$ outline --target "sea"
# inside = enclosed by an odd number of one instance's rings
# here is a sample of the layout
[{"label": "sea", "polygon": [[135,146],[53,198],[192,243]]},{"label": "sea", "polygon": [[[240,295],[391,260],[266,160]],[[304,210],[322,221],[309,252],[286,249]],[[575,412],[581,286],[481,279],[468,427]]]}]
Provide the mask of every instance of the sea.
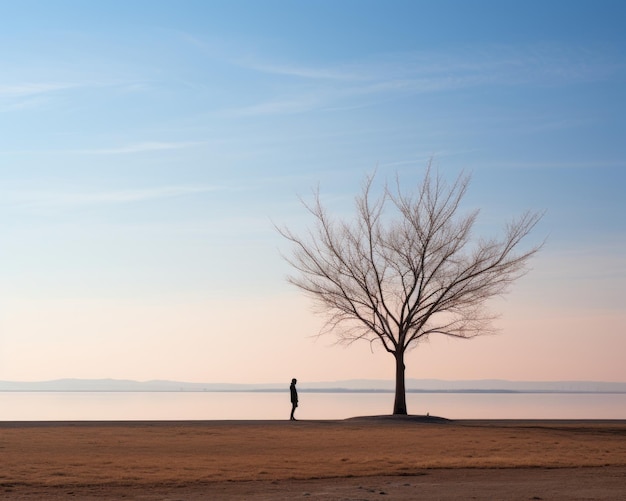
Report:
[{"label": "sea", "polygon": [[[0,392],[0,421],[129,421],[172,420],[275,420],[288,419],[291,408],[289,392],[194,392],[188,391],[166,392],[54,392],[50,391],[28,392]],[[454,419],[626,419],[626,393],[446,393],[407,393],[407,407],[410,414],[427,414]],[[394,393],[332,392],[299,392],[300,402],[295,416],[302,420],[337,420],[353,417],[392,414]]]}]

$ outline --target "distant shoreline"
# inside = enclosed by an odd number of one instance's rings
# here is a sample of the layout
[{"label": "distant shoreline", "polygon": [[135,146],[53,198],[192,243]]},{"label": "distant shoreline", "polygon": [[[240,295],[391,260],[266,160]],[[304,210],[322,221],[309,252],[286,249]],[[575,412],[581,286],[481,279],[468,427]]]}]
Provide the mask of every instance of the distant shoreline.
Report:
[{"label": "distant shoreline", "polygon": [[[281,393],[288,390],[288,383],[239,383],[217,382],[190,382],[167,380],[152,380],[142,381],[119,379],[86,379],[67,378],[45,381],[14,381],[0,380],[0,392],[125,392],[165,392],[169,393],[180,392],[198,393],[207,392],[232,393]],[[607,394],[626,394],[626,382],[590,381],[514,381],[494,379],[472,380],[406,379],[405,384],[407,394]],[[395,382],[391,380],[361,379],[348,379],[332,381],[299,381],[298,391],[305,393],[386,394],[395,392]]]},{"label": "distant shoreline", "polygon": [[[143,389],[23,389],[0,389],[0,393],[286,393],[288,389],[271,388],[267,389]],[[461,389],[439,390],[417,389],[406,389],[406,393],[425,394],[597,394],[601,395],[626,394],[626,391],[604,391],[582,390],[518,390],[496,389],[491,390],[477,389]],[[299,389],[299,393],[333,393],[348,394],[352,393],[361,394],[393,394],[395,390],[387,389],[313,388],[315,389]]]}]

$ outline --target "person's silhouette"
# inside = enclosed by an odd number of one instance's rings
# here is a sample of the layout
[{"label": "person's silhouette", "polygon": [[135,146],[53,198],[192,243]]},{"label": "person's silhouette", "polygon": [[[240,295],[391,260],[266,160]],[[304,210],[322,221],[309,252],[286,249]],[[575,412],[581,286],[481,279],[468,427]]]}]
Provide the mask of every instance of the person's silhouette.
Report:
[{"label": "person's silhouette", "polygon": [[295,411],[298,406],[298,394],[296,389],[296,385],[297,381],[294,377],[291,382],[290,389],[290,394],[292,406],[290,418],[290,420],[296,420],[294,416]]}]

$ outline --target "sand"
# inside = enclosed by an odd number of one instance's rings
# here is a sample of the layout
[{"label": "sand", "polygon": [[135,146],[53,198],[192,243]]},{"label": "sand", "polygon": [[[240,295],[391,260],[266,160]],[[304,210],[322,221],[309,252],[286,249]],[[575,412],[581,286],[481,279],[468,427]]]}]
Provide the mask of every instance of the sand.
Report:
[{"label": "sand", "polygon": [[165,500],[244,499],[269,500],[304,499],[351,500],[520,499],[607,500],[626,499],[626,421],[450,421],[431,419],[386,419],[382,417],[339,421],[65,422],[0,423],[0,499],[110,499]]}]

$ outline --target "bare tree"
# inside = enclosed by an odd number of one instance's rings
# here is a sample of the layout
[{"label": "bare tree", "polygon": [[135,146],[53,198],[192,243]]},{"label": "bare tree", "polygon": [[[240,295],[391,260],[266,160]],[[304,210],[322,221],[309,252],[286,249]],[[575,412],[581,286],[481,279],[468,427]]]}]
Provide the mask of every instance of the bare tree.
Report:
[{"label": "bare tree", "polygon": [[438,173],[433,174],[430,166],[415,192],[405,193],[397,176],[393,187],[385,184],[383,194],[376,198],[372,195],[374,175],[367,177],[356,200],[356,216],[350,220],[335,220],[323,207],[318,188],[312,204],[303,203],[315,220],[314,227],[302,238],[287,228],[279,229],[280,234],[294,244],[293,255],[286,259],[297,272],[287,280],[309,295],[328,317],[324,332],[333,331],[342,342],[352,343],[358,339],[381,344],[396,360],[396,377],[394,414],[407,414],[405,390],[405,352],[434,333],[466,339],[492,332],[492,317],[484,307],[488,299],[503,294],[514,281],[525,273],[526,263],[540,246],[521,252],[516,252],[519,243],[532,229],[541,217],[539,213],[527,212],[505,226],[503,238],[497,239],[473,238],[472,231],[478,215],[477,210],[465,215],[458,214],[461,202],[468,188],[469,176],[460,175],[453,184],[447,184]]}]

